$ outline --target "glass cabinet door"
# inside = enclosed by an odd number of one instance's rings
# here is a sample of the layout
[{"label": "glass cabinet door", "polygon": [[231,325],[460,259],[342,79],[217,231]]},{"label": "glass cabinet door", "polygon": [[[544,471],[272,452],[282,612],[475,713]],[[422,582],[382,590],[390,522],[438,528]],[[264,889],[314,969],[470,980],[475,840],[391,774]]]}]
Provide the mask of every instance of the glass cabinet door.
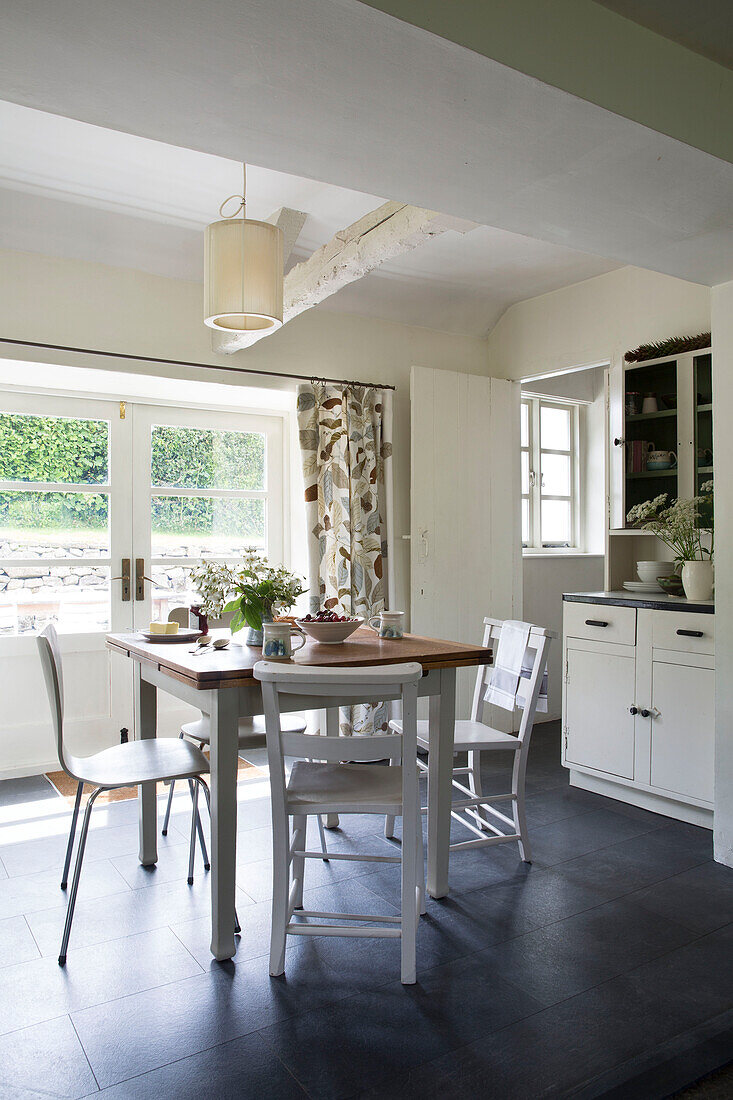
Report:
[{"label": "glass cabinet door", "polygon": [[635,505],[666,492],[671,500],[677,497],[679,472],[677,448],[678,437],[678,364],[676,359],[628,367],[625,371],[624,410],[625,508],[626,514]]},{"label": "glass cabinet door", "polygon": [[[712,356],[709,351],[694,356],[694,467],[694,490],[697,495],[701,492],[702,486],[713,479],[712,392]],[[701,516],[704,525],[707,517]]]}]

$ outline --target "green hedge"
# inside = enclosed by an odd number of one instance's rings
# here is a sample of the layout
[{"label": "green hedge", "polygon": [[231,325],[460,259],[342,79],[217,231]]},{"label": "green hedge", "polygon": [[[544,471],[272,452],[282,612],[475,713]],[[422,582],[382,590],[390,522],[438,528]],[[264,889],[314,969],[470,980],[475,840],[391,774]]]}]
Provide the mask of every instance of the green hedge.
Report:
[{"label": "green hedge", "polygon": [[[0,414],[0,480],[96,484],[106,484],[109,474],[107,421]],[[163,486],[240,489],[260,489],[264,487],[265,439],[260,434],[155,425],[152,436],[152,484]],[[0,492],[0,524],[7,529],[81,529],[89,531],[105,530],[108,522],[108,500],[105,494],[53,493],[36,492],[29,483],[29,491]],[[205,534],[217,530],[247,537],[262,534],[263,512],[262,502],[182,497],[156,497],[152,506],[153,529],[158,533]]]}]

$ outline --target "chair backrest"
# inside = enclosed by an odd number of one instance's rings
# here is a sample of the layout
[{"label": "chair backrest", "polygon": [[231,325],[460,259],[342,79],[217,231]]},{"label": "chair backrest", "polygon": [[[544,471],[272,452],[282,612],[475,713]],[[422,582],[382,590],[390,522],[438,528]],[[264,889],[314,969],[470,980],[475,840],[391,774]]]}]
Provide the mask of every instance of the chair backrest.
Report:
[{"label": "chair backrest", "polygon": [[[326,667],[282,664],[275,662],[258,662],[253,669],[254,677],[261,682],[266,726],[266,736],[274,812],[276,807],[285,808],[285,757],[314,758],[323,761],[341,762],[345,757],[352,762],[365,762],[394,756],[396,738],[401,739],[405,782],[411,782],[412,773],[417,777],[417,687],[422,675],[422,667],[415,662],[385,666],[361,667]],[[281,731],[279,697],[288,695],[289,709],[306,710],[343,706],[372,701],[402,700],[402,734],[389,734],[364,737],[319,736]]]},{"label": "chair backrest", "polygon": [[[548,653],[550,641],[557,637],[556,633],[547,629],[532,625],[530,631],[523,664],[524,668],[530,670],[528,677],[521,675],[517,687],[516,706],[522,709],[522,716],[517,736],[520,741],[528,740],[532,730],[543,680],[547,669]],[[472,720],[482,722],[485,703],[485,694],[491,678],[492,665],[478,667],[471,713]],[[483,621],[484,626],[483,646],[488,647],[498,643],[505,621],[486,617]]]},{"label": "chair backrest", "polygon": [[63,736],[64,692],[62,663],[57,631],[52,624],[48,624],[36,639],[39,651],[52,717],[59,759],[64,770],[69,774],[73,774],[65,758]]}]

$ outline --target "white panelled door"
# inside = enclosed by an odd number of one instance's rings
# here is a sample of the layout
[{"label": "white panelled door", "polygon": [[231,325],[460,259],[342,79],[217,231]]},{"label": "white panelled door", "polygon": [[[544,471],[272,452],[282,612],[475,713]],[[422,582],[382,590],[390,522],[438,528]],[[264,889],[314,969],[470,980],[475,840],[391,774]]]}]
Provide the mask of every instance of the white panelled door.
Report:
[{"label": "white panelled door", "polygon": [[[189,570],[204,557],[237,563],[245,547],[255,546],[277,561],[284,561],[284,434],[282,417],[64,397],[0,393],[0,685],[4,705],[0,738],[0,778],[58,767],[34,633],[49,621],[57,622],[64,656],[67,733],[72,750],[84,755],[119,742],[121,729],[133,730],[131,663],[105,649],[106,633],[144,628],[152,618],[167,618],[169,608],[193,602]],[[159,693],[159,731],[173,736],[194,712]]]},{"label": "white panelled door", "polygon": [[[519,414],[520,384],[487,377],[413,366],[411,376],[411,630],[416,633],[465,642],[481,642],[484,617],[520,617],[522,604]],[[467,670],[458,674],[457,716],[469,717],[474,674]]]}]

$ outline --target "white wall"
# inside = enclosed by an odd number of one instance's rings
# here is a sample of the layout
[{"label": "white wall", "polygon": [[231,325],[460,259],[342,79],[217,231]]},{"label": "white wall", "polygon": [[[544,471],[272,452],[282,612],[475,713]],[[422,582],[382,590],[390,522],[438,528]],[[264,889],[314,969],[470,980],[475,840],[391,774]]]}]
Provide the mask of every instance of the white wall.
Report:
[{"label": "white wall", "polygon": [[641,343],[677,334],[696,333],[710,329],[710,288],[637,268],[627,267],[518,303],[508,309],[490,333],[488,342],[490,374],[502,377],[522,379],[547,372],[567,370],[571,367],[606,363]]},{"label": "white wall", "polygon": [[[230,357],[217,356],[211,350],[209,332],[202,323],[203,288],[197,283],[168,279],[121,268],[18,252],[0,252],[0,336],[18,339],[209,363],[212,373],[185,367],[155,366],[154,373],[176,379],[203,379],[231,384],[293,388],[297,384],[278,377],[283,372],[395,384],[394,398],[394,449],[396,564],[396,600],[401,608],[409,609],[409,544],[398,538],[410,530],[409,493],[409,434],[410,430],[409,373],[412,365],[479,374],[487,374],[486,340],[316,309],[302,315],[250,349]],[[105,359],[28,351],[29,358],[151,374],[151,366],[118,359]],[[216,370],[221,365],[262,369],[269,377],[237,375]],[[21,348],[0,344],[0,357],[23,358]],[[175,381],[171,382],[171,397],[176,397]]]},{"label": "white wall", "polygon": [[716,774],[714,828],[715,859],[733,867],[733,492],[729,473],[733,459],[733,434],[730,429],[733,412],[733,281],[712,289],[712,329],[714,348],[714,393],[713,430],[715,442],[715,463],[718,474],[715,480],[716,666]]}]

